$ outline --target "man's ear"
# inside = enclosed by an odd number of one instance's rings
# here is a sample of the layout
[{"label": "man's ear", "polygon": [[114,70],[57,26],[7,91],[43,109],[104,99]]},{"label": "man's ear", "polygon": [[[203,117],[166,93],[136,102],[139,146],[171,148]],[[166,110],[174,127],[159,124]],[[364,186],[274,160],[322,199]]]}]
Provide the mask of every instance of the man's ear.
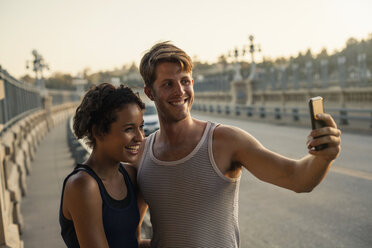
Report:
[{"label": "man's ear", "polygon": [[150,100],[154,101],[154,97],[152,91],[152,89],[150,87],[146,86],[145,85],[144,91],[147,96]]}]

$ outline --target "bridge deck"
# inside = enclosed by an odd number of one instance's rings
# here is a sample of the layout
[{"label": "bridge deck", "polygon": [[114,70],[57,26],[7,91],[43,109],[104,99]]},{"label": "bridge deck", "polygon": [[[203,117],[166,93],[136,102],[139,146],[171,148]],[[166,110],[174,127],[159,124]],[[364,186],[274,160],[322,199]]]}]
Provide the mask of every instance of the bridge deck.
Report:
[{"label": "bridge deck", "polygon": [[[334,164],[325,181],[310,194],[297,194],[259,181],[251,175],[244,173],[241,181],[239,205],[239,221],[241,233],[241,247],[298,247],[372,247],[371,231],[372,217],[370,209],[372,209],[372,200],[370,196],[372,175],[370,147],[372,136],[344,132],[343,137],[343,152]],[[31,174],[27,177],[28,191],[21,204],[24,221],[24,226],[22,238],[25,248],[44,247],[65,247],[61,238],[58,220],[58,214],[61,190],[63,179],[74,166],[74,161],[68,149],[66,119],[53,128],[45,137],[39,146],[34,160],[31,166]],[[247,122],[237,118],[222,118],[218,116],[199,116],[195,114],[196,119],[204,119],[228,125],[232,125],[248,131],[269,148],[281,154],[296,158],[306,153],[306,148],[303,144],[309,128],[300,128],[256,122]]]},{"label": "bridge deck", "polygon": [[66,129],[66,121],[63,121],[51,130],[40,144],[36,153],[35,159],[32,163],[32,170],[27,179],[28,189],[28,194],[23,198],[22,207],[22,212],[24,220],[24,229],[21,238],[23,239],[25,248],[29,248],[52,247],[56,248],[65,246],[60,235],[60,229],[58,219],[59,204],[62,185],[64,177],[71,171],[74,165],[74,161],[71,155],[68,147]]}]

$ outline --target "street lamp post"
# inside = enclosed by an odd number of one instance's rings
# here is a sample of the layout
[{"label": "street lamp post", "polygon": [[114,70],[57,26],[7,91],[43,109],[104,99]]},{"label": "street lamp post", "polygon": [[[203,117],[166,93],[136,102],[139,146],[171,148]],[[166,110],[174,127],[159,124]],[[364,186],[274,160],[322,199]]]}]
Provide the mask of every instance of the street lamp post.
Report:
[{"label": "street lamp post", "polygon": [[255,75],[255,60],[254,56],[256,52],[261,52],[261,49],[259,44],[255,44],[254,41],[254,36],[250,34],[249,39],[250,42],[248,46],[243,46],[243,47],[240,51],[236,46],[234,50],[229,52],[227,56],[229,58],[233,58],[234,64],[234,70],[235,72],[234,77],[234,81],[239,81],[243,79],[240,71],[241,67],[240,65],[239,58],[244,58],[245,55],[248,51],[251,55],[251,68],[250,72],[249,79],[254,79]]},{"label": "street lamp post", "polygon": [[[34,57],[33,62],[32,60],[33,69],[32,69],[35,73],[35,82],[36,86],[40,88],[43,92],[45,89],[45,87],[43,75],[43,70],[45,69],[49,70],[49,68],[48,64],[46,64],[43,58],[36,50],[32,50],[32,54]],[[28,63],[30,62],[28,61],[27,60],[26,65],[27,70],[29,67]]]},{"label": "street lamp post", "polygon": [[255,76],[256,66],[254,56],[255,52],[261,52],[261,49],[259,44],[255,44],[254,41],[254,37],[255,36],[251,35],[249,37],[250,44],[249,47],[249,51],[251,55],[251,69],[249,77],[249,79],[253,80]]},{"label": "street lamp post", "polygon": [[240,62],[239,64],[239,60],[238,58],[240,54],[239,55],[239,51],[238,48],[235,48],[234,53],[235,60],[234,67],[235,70],[234,81],[240,81],[242,80],[242,76],[240,71],[241,67]]}]

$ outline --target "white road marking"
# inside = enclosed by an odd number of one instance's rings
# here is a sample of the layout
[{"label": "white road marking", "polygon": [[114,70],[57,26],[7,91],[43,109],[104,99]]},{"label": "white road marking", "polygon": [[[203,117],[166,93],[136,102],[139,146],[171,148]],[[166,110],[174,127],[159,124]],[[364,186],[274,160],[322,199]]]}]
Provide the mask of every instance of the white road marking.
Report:
[{"label": "white road marking", "polygon": [[372,173],[365,172],[351,169],[346,168],[342,167],[334,166],[332,168],[331,166],[331,171],[334,172],[341,174],[355,177],[368,180],[372,180]]}]

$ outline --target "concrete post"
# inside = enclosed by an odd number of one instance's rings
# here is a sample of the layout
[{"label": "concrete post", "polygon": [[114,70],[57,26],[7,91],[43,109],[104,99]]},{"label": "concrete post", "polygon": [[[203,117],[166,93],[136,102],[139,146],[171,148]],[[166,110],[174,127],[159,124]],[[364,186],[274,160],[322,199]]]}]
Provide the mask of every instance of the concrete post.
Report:
[{"label": "concrete post", "polygon": [[45,95],[42,99],[43,103],[43,107],[45,110],[46,116],[45,116],[47,124],[47,125],[48,130],[49,132],[54,125],[52,117],[51,119],[52,112],[51,114],[52,104],[52,97],[48,95]]},{"label": "concrete post", "polygon": [[246,91],[247,93],[246,87],[247,89],[245,81],[234,81],[230,84],[232,84],[232,87],[230,92],[232,92],[232,102],[235,104],[246,104],[247,100],[247,98]]},{"label": "concrete post", "polygon": [[280,69],[280,74],[281,88],[284,92],[285,91],[287,87],[287,68],[284,66],[283,65]]},{"label": "concrete post", "polygon": [[246,94],[247,98],[246,103],[249,107],[250,106],[253,104],[253,86],[254,80],[247,80],[246,83]]},{"label": "concrete post", "polygon": [[358,69],[359,83],[359,87],[363,87],[366,86],[366,76],[367,72],[366,63],[366,54],[364,53],[362,54],[358,54],[357,58],[358,64]]},{"label": "concrete post", "polygon": [[275,90],[276,88],[276,71],[274,67],[271,67],[270,70],[270,80],[272,88],[272,90]]},{"label": "concrete post", "polygon": [[4,167],[5,161],[8,153],[8,158],[11,150],[8,146],[7,152],[5,152],[5,147],[0,144],[0,247],[19,248],[23,248],[23,243],[20,238],[19,230],[18,225],[13,223],[14,205],[11,199],[10,193],[7,189],[7,182],[6,171]]},{"label": "concrete post", "polygon": [[308,89],[314,88],[313,87],[313,76],[312,67],[312,63],[313,62],[310,61],[306,62],[306,74]]},{"label": "concrete post", "polygon": [[321,69],[321,76],[322,86],[323,88],[327,88],[328,86],[328,61],[327,59],[323,59],[320,61]]},{"label": "concrete post", "polygon": [[298,89],[299,85],[298,66],[299,68],[298,64],[294,63],[295,64],[292,64],[293,82],[293,87],[294,89]]},{"label": "concrete post", "polygon": [[268,76],[269,72],[268,74],[267,70],[265,70],[263,76],[261,80],[258,81],[261,83],[261,88],[262,92],[265,92],[267,83],[269,77]]},{"label": "concrete post", "polygon": [[339,56],[337,60],[338,64],[338,68],[339,78],[340,87],[345,88],[346,86],[346,58],[343,56]]}]

